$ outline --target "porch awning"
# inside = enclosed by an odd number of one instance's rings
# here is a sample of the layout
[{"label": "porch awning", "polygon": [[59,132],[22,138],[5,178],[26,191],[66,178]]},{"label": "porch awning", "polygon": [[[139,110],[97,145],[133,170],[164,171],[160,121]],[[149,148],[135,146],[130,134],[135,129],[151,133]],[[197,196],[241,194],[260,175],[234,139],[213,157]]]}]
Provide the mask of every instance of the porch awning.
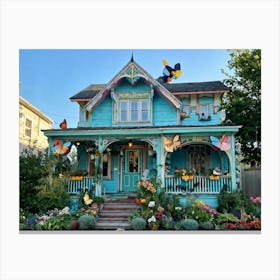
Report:
[{"label": "porch awning", "polygon": [[147,127],[143,128],[135,127],[120,127],[104,128],[100,127],[96,128],[79,128],[59,129],[43,130],[44,134],[48,137],[58,137],[61,139],[87,139],[93,137],[103,136],[110,137],[114,137],[129,136],[133,138],[140,136],[149,136],[172,135],[177,134],[186,136],[191,135],[213,135],[230,134],[228,135],[235,134],[242,126],[180,126],[166,126],[156,127],[152,127]]}]

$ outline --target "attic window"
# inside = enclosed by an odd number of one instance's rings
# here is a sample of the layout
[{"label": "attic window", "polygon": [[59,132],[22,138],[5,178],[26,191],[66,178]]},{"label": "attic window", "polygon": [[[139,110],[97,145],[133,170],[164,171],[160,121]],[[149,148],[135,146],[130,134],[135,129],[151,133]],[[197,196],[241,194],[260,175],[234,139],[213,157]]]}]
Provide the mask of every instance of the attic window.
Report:
[{"label": "attic window", "polygon": [[150,113],[149,115],[150,108],[148,100],[144,99],[140,100],[136,99],[134,100],[121,100],[119,103],[119,109],[120,119],[119,117],[120,122],[132,123],[136,123],[149,122],[150,118]]}]

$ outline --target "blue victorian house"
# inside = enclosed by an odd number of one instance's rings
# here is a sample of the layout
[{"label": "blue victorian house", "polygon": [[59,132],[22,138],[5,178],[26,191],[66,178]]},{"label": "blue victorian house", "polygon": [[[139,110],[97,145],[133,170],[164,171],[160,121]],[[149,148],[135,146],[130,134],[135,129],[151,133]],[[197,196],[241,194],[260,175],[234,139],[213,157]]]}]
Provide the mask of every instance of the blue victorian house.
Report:
[{"label": "blue victorian house", "polygon": [[221,98],[228,88],[219,81],[192,83],[164,83],[159,79],[155,79],[132,59],[107,84],[92,84],[69,99],[73,102],[77,102],[79,109],[79,120],[77,128],[53,129],[44,131],[49,141],[49,151],[52,152],[54,141],[69,142],[77,148],[79,169],[86,170],[87,175],[79,180],[69,180],[69,193],[76,194],[83,188],[93,188],[97,196],[125,192],[133,192],[137,190],[137,183],[143,176],[150,177],[157,175],[161,182],[161,186],[168,193],[183,196],[188,193],[197,194],[199,198],[213,207],[217,206],[217,195],[226,184],[229,191],[235,190],[237,185],[235,146],[235,134],[240,127],[225,120],[225,113],[221,108]]}]

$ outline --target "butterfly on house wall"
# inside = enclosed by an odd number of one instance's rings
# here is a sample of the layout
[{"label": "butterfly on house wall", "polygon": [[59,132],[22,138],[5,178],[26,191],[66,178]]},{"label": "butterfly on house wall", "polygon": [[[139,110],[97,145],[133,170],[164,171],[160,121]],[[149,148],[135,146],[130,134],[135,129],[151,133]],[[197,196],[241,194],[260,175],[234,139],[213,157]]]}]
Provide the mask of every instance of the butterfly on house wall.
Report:
[{"label": "butterfly on house wall", "polygon": [[175,149],[175,151],[180,149],[182,148],[182,144],[180,138],[180,137],[181,136],[177,135],[172,139],[165,137],[163,137],[163,141],[165,146],[165,150],[168,152],[173,152]]},{"label": "butterfly on house wall", "polygon": [[221,138],[213,137],[215,136],[210,136],[210,140],[214,150],[226,151],[230,149],[231,147],[229,138],[225,133]]},{"label": "butterfly on house wall", "polygon": [[62,129],[67,129],[67,122],[65,118],[60,124],[59,127]]},{"label": "butterfly on house wall", "polygon": [[69,153],[71,144],[71,142],[66,142],[64,143],[60,140],[54,140],[53,143],[54,149],[54,153],[57,155],[63,155],[63,156]]},{"label": "butterfly on house wall", "polygon": [[182,73],[180,63],[175,64],[174,68],[170,67],[168,64],[167,60],[163,59],[165,60],[162,60],[163,65],[165,66],[163,70],[163,75],[162,79],[164,83],[170,82],[173,80],[171,79],[176,79],[180,77]]}]

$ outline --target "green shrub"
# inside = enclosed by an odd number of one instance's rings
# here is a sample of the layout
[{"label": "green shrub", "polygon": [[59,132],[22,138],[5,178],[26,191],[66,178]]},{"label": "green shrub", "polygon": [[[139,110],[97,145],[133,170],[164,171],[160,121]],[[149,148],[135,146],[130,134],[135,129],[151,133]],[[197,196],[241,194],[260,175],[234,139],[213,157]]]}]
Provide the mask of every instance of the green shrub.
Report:
[{"label": "green shrub", "polygon": [[217,223],[220,224],[227,222],[231,222],[234,223],[239,222],[239,219],[237,217],[230,213],[219,213],[216,218]]},{"label": "green shrub", "polygon": [[38,206],[41,212],[45,212],[48,210],[56,208],[63,208],[66,206],[71,204],[71,199],[69,193],[68,194],[67,182],[66,180],[58,177],[50,178],[51,177],[47,177],[40,180],[41,184],[38,188],[38,192],[37,196]]},{"label": "green shrub", "polygon": [[214,227],[213,223],[209,222],[210,221],[206,221],[204,222],[203,222],[199,224],[199,228],[203,230],[210,230],[214,229]]},{"label": "green shrub", "polygon": [[146,227],[147,222],[146,221],[144,218],[140,217],[135,217],[137,218],[133,218],[131,221],[131,227],[135,230],[144,230]]},{"label": "green shrub", "polygon": [[198,222],[196,220],[192,219],[186,219],[182,220],[176,224],[175,228],[178,230],[197,230],[198,228]]},{"label": "green shrub", "polygon": [[217,198],[218,203],[218,207],[217,210],[222,213],[225,212],[230,212],[234,210],[239,209],[242,203],[242,196],[240,192],[238,191],[237,191],[230,193],[223,189],[220,193]]},{"label": "green shrub", "polygon": [[105,201],[103,197],[95,196],[93,198],[92,196],[93,203],[97,203],[98,205],[99,206],[105,203],[103,202]]},{"label": "green shrub", "polygon": [[96,219],[95,216],[86,214],[82,216],[78,219],[79,225],[79,229],[83,230],[87,230],[92,229],[94,228],[96,223]]}]

